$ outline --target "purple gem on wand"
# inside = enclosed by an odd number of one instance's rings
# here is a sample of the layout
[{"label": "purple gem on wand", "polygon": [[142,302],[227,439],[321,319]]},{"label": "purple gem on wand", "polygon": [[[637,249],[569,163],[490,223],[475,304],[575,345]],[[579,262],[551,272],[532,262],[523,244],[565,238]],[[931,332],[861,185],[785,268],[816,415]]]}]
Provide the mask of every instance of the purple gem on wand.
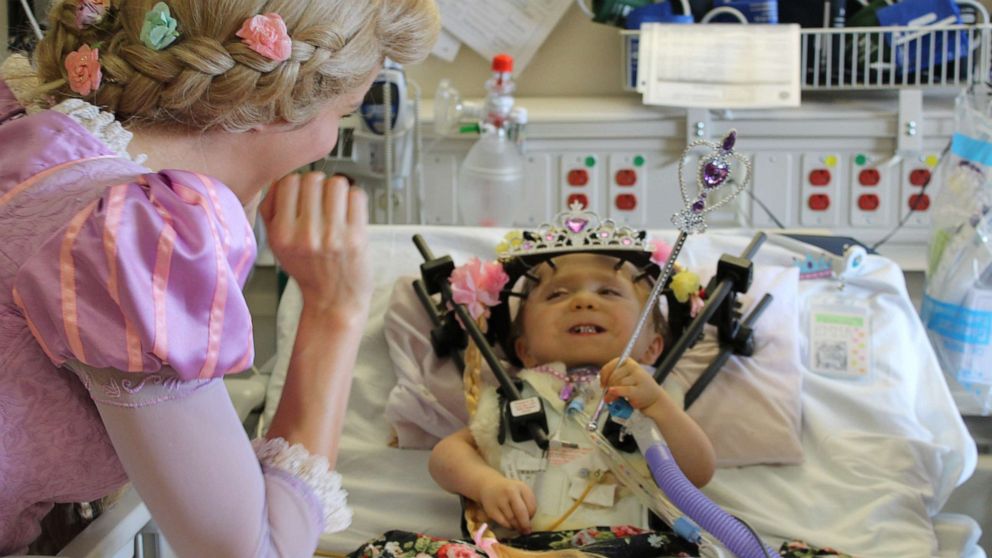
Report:
[{"label": "purple gem on wand", "polygon": [[726,179],[729,173],[729,169],[725,162],[718,161],[711,161],[704,164],[702,180],[707,188],[713,188],[723,183]]},{"label": "purple gem on wand", "polygon": [[728,134],[724,139],[722,143],[722,151],[728,152],[732,150],[735,144],[736,138],[736,131],[731,130]]},{"label": "purple gem on wand", "polygon": [[692,204],[691,208],[694,213],[698,213],[702,212],[705,207],[705,202],[701,198]]}]

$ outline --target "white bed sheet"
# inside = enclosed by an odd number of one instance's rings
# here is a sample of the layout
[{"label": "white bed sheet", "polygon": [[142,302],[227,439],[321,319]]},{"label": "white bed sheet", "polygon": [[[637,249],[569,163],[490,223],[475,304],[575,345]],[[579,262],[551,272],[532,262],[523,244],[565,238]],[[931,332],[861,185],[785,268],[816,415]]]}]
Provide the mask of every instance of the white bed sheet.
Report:
[{"label": "white bed sheet", "polygon": [[[864,557],[984,556],[978,548],[957,548],[975,539],[960,518],[944,530],[955,534],[939,538],[954,548],[939,548],[933,517],[941,509],[952,489],[972,475],[977,459],[975,445],[958,414],[897,266],[887,259],[871,255],[861,276],[847,281],[844,292],[868,301],[872,312],[873,374],[868,381],[853,382],[804,372],[802,441],[806,459],[801,466],[756,466],[719,470],[704,492],[730,512],[744,519],[772,544],[784,538],[799,538],[818,545],[830,545]],[[467,254],[490,257],[502,230],[443,227],[371,226],[371,245],[376,281],[371,313],[356,370],[338,466],[355,513],[351,530],[323,537],[321,550],[344,553],[393,528],[447,537],[459,536],[459,500],[437,487],[427,472],[428,451],[387,448],[391,429],[382,415],[386,398],[395,381],[383,333],[383,317],[394,280],[399,275],[416,274],[422,259],[410,240],[414,234],[422,234],[436,255],[452,254],[459,265]],[[273,413],[288,363],[301,303],[298,288],[291,282],[280,303],[277,325],[277,360],[267,396],[266,415]],[[690,238],[680,259],[692,268],[711,266],[721,253],[739,254],[752,234],[720,232]],[[755,261],[788,266],[794,254],[766,242]],[[837,286],[835,282],[817,280],[800,283],[800,303]],[[673,240],[673,231],[656,231],[652,236]]]}]

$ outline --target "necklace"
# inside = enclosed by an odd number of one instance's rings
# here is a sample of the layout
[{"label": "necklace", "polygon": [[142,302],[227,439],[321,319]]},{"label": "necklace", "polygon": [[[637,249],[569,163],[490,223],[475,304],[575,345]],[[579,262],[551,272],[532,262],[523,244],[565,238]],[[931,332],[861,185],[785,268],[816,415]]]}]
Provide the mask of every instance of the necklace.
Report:
[{"label": "necklace", "polygon": [[581,387],[598,377],[599,369],[598,367],[589,366],[573,368],[563,373],[550,366],[541,365],[533,369],[537,371],[548,374],[562,381],[563,384],[559,392],[559,398],[563,401],[568,402],[575,395],[576,389]]}]

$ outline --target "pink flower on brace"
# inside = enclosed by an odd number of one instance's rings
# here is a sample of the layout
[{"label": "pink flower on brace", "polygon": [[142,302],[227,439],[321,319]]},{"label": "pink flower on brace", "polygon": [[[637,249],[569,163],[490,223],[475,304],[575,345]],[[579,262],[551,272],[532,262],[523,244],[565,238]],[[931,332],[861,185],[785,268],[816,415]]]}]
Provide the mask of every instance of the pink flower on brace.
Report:
[{"label": "pink flower on brace", "polygon": [[256,52],[272,60],[280,62],[289,58],[291,52],[292,44],[283,18],[278,13],[270,13],[262,15],[256,15],[245,20],[241,28],[236,34],[250,48]]},{"label": "pink flower on brace", "polygon": [[92,49],[87,45],[83,45],[79,49],[68,54],[65,61],[65,67],[67,71],[67,79],[70,89],[84,97],[99,88],[102,76],[98,49]]},{"label": "pink flower on brace", "polygon": [[489,315],[489,308],[500,303],[499,294],[509,279],[499,262],[483,262],[477,258],[472,258],[465,264],[456,268],[451,274],[452,296],[454,302],[466,305],[473,319]]},{"label": "pink flower on brace", "polygon": [[652,248],[652,252],[651,261],[663,267],[672,251],[672,247],[667,243],[661,240],[655,240],[648,243]]},{"label": "pink flower on brace", "polygon": [[86,27],[101,22],[106,11],[106,0],[80,0],[76,10],[76,27],[81,30]]}]

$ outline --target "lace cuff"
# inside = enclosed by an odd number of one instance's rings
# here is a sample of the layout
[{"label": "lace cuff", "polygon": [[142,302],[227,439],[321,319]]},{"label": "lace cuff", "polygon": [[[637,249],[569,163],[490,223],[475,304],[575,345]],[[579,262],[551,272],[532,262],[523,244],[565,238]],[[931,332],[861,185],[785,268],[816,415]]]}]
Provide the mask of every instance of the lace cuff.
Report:
[{"label": "lace cuff", "polygon": [[323,508],[324,533],[341,532],[351,525],[352,511],[347,505],[347,492],[341,487],[342,476],[330,468],[326,457],[312,455],[300,444],[289,445],[284,438],[257,438],[252,441],[252,446],[262,465],[278,469],[288,473],[300,480],[313,491]]},{"label": "lace cuff", "polygon": [[215,379],[183,381],[174,370],[167,367],[158,372],[151,373],[133,372],[125,372],[108,368],[96,368],[77,361],[69,361],[66,366],[80,379],[95,402],[121,407],[137,408],[187,396]]}]

